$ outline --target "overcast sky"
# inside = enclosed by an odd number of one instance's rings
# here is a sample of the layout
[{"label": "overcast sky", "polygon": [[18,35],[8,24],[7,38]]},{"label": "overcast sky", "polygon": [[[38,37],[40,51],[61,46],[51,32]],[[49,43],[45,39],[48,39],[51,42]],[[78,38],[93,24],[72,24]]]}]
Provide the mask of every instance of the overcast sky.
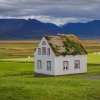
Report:
[{"label": "overcast sky", "polygon": [[26,19],[30,18],[39,20],[43,22],[50,22],[54,23],[58,25],[61,25],[70,22],[85,22],[95,20],[100,20],[100,0],[0,0],[0,18],[22,18]]}]

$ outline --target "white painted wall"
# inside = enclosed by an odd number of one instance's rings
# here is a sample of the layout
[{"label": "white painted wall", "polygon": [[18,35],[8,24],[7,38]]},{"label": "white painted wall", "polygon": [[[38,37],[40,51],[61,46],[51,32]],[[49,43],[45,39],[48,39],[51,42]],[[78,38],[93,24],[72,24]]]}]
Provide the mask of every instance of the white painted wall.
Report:
[{"label": "white painted wall", "polygon": [[82,63],[81,63],[83,67],[82,68],[82,72],[87,72],[87,55],[83,55],[82,58]]},{"label": "white painted wall", "polygon": [[[74,56],[72,55],[68,55],[64,57],[65,56],[57,56],[59,57],[55,56],[55,55],[48,43],[46,39],[43,37],[34,54],[35,58],[35,72],[40,73],[52,75],[59,75],[72,74],[79,73],[83,73],[87,72],[87,55],[78,55]],[[69,69],[67,70],[63,70],[63,61],[69,61]],[[80,69],[75,69],[74,66],[74,61],[76,60],[80,60]],[[38,69],[37,66],[37,60],[41,60],[42,62],[42,69]],[[47,61],[51,61],[51,71],[47,70]],[[46,55],[42,55],[42,47],[46,47]],[[47,55],[47,48],[50,48],[50,56]],[[38,55],[38,48],[41,48],[41,55]],[[42,45],[42,42],[45,41],[46,45]]]},{"label": "white painted wall", "polygon": [[[55,60],[55,56],[53,52],[46,39],[43,37],[41,41],[40,42],[40,43],[37,48],[34,54],[35,58],[35,72],[40,73],[46,74],[55,75],[55,70],[54,66]],[[42,62],[42,69],[38,69],[37,66],[37,60],[41,60]],[[47,61],[51,61],[51,71],[47,70]],[[46,47],[46,55],[42,55],[42,47]],[[50,48],[50,56],[47,55],[47,48]],[[41,55],[38,55],[38,48],[41,48]],[[42,45],[42,42],[45,41],[46,45]]]},{"label": "white painted wall", "polygon": [[[74,56],[72,55],[68,55],[64,57],[63,56],[55,57],[55,75],[59,75],[72,74],[79,73],[83,73],[87,72],[87,55],[78,55]],[[63,70],[63,61],[69,61],[69,69],[67,70]],[[79,60],[80,62],[80,69],[75,69],[74,66],[74,62],[75,60]]]}]

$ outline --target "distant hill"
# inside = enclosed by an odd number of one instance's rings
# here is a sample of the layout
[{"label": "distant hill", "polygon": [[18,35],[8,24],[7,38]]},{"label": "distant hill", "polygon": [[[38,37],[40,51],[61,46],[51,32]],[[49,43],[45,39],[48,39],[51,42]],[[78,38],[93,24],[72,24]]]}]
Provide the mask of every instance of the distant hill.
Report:
[{"label": "distant hill", "polygon": [[46,25],[47,25],[58,32],[61,32],[61,27],[58,26],[52,23],[46,23]]},{"label": "distant hill", "polygon": [[69,23],[65,25],[62,27],[62,31],[60,32],[65,33],[70,33],[74,34],[79,37],[81,37],[88,38],[86,37],[90,38],[88,37],[93,38],[95,38],[100,37],[100,20],[95,20],[90,22],[84,23]]},{"label": "distant hill", "polygon": [[[1,18],[0,23],[0,31],[2,34],[6,34],[4,35],[5,37],[5,39],[9,39],[7,38],[12,39],[10,38],[15,39],[41,39],[42,36],[48,34],[53,35],[57,33],[56,30],[55,30],[44,23],[41,22],[34,19],[25,20],[23,19],[4,19],[2,20]],[[0,38],[0,39],[4,39],[4,37],[2,38]],[[6,35],[8,36],[5,36]]]},{"label": "distant hill", "polygon": [[84,23],[70,23],[66,24],[61,27],[58,26],[54,24],[50,23],[44,23],[39,21],[35,19],[27,19],[29,20],[21,19],[0,19],[0,40],[4,40],[21,39],[40,39],[44,36],[42,35],[57,35],[57,33],[69,34],[73,34],[79,37],[80,38],[99,38],[100,36],[100,20],[95,20],[90,22]]}]

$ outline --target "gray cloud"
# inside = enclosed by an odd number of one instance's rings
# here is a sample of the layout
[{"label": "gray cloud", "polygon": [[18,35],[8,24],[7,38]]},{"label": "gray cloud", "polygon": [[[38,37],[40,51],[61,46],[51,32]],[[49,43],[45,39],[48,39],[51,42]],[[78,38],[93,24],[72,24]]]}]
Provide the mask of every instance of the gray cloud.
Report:
[{"label": "gray cloud", "polygon": [[63,24],[69,22],[85,22],[96,19],[100,19],[100,0],[0,0],[0,18],[27,18],[25,19],[31,18],[35,18],[41,21],[46,22],[52,22],[58,25]]}]

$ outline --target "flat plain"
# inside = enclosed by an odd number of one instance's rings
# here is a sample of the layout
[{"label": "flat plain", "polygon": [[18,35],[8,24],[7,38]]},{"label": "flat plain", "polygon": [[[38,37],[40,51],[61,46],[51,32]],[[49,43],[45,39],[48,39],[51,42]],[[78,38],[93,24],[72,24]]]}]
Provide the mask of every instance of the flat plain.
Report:
[{"label": "flat plain", "polygon": [[100,54],[93,54],[93,52],[100,52],[100,40],[81,40],[82,43],[88,52],[88,72],[83,74],[68,75],[64,76],[50,77],[34,77],[34,64],[33,59],[34,61],[34,55],[33,53],[35,49],[38,45],[39,41],[0,41],[0,100],[65,100],[100,100]]}]

